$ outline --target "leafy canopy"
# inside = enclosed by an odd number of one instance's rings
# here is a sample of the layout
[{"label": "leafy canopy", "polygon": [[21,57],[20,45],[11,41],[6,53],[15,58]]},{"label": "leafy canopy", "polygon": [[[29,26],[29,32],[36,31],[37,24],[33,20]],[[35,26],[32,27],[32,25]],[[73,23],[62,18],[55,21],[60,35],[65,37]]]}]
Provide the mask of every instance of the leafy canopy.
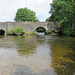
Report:
[{"label": "leafy canopy", "polygon": [[50,18],[49,18],[45,21],[58,21],[58,24],[61,28],[62,26],[62,33],[65,34],[70,34],[68,35],[72,34],[72,31],[75,31],[75,0],[53,0],[53,3],[51,5],[50,14],[51,14]]},{"label": "leafy canopy", "polygon": [[16,15],[14,19],[16,21],[31,21],[35,22],[38,21],[37,17],[35,16],[35,12],[30,10],[26,8],[21,8],[17,10]]}]

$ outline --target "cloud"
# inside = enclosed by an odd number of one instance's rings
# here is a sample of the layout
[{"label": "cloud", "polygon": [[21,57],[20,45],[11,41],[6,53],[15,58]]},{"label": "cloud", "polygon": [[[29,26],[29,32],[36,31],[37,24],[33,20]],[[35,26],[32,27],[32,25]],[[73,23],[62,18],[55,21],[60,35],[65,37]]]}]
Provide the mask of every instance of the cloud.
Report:
[{"label": "cloud", "polygon": [[46,18],[50,16],[49,15],[48,13],[50,9],[50,3],[52,3],[52,0],[0,0],[0,22],[9,21],[14,21],[14,18],[16,13],[18,9],[18,8],[22,8],[26,7],[31,10],[35,11],[36,15],[39,19],[41,21],[45,21]]}]

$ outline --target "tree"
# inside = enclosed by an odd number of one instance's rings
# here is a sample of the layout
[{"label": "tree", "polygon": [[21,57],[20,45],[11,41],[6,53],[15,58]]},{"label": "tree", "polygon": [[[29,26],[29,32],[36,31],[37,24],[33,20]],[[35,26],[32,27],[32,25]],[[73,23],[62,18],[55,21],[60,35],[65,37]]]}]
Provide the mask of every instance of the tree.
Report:
[{"label": "tree", "polygon": [[46,22],[49,22],[50,21],[50,17],[49,16],[46,20]]},{"label": "tree", "polygon": [[46,19],[46,22],[54,21],[54,15],[52,14],[51,16]]},{"label": "tree", "polygon": [[35,12],[30,10],[26,8],[21,8],[17,10],[16,15],[14,19],[16,21],[31,21],[35,22],[38,21],[37,17],[35,16]]},{"label": "tree", "polygon": [[73,0],[53,0],[53,4],[52,2],[51,7],[50,13],[52,14],[50,18],[53,16],[54,16],[53,19],[54,17],[54,21],[58,21],[59,26],[62,27],[62,33],[64,34],[68,34],[69,35],[73,33],[74,31],[75,33],[75,8],[74,10],[75,6],[75,1]]}]

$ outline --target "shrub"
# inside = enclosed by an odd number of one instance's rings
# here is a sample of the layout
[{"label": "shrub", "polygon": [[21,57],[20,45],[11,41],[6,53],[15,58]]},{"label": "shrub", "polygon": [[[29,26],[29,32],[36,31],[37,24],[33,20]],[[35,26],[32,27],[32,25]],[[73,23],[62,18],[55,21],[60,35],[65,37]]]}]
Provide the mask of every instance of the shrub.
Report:
[{"label": "shrub", "polygon": [[33,31],[32,34],[37,34],[37,31]]},{"label": "shrub", "polygon": [[62,29],[62,33],[65,35],[70,36],[71,33],[72,35],[72,27],[71,26],[67,26]]},{"label": "shrub", "polygon": [[17,26],[15,30],[15,33],[20,33],[24,32],[24,30],[22,26]]},{"label": "shrub", "polygon": [[17,26],[16,28],[10,31],[10,34],[17,34],[24,33],[24,30],[22,26]]},{"label": "shrub", "polygon": [[52,31],[48,30],[47,29],[46,34],[50,34],[51,32]]},{"label": "shrub", "polygon": [[10,31],[9,34],[15,34],[15,29],[14,29]]}]

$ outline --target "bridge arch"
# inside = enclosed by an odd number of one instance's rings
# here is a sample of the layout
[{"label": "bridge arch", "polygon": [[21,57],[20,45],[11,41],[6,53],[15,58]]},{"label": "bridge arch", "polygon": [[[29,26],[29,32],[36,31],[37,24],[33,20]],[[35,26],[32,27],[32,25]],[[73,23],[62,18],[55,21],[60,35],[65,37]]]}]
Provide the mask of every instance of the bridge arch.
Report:
[{"label": "bridge arch", "polygon": [[0,29],[0,35],[5,35],[5,31],[2,29]]},{"label": "bridge arch", "polygon": [[35,30],[35,31],[40,32],[44,32],[45,33],[46,32],[46,28],[39,26],[41,27],[37,27]]}]

